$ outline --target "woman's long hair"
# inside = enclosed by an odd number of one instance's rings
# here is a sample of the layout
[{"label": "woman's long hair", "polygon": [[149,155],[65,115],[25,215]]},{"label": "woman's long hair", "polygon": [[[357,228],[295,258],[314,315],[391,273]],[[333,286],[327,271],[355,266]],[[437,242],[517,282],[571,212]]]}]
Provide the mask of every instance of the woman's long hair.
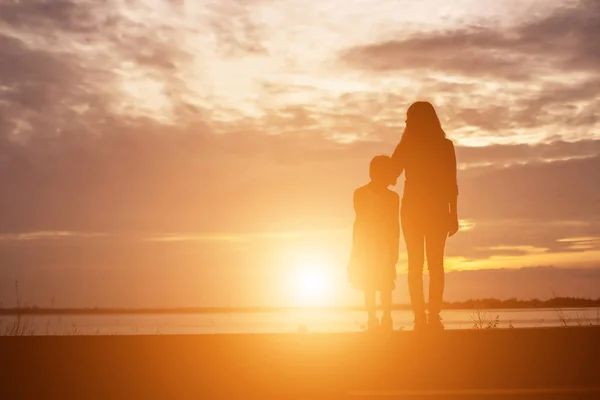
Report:
[{"label": "woman's long hair", "polygon": [[424,101],[420,101],[412,104],[407,111],[407,115],[406,126],[400,143],[407,146],[416,146],[433,144],[437,142],[441,142],[446,136],[436,112],[432,104]]}]

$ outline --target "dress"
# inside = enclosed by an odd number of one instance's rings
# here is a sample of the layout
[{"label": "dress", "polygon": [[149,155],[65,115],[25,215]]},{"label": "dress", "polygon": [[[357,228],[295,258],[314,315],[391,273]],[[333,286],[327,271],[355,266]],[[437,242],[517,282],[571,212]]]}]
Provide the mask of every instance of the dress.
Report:
[{"label": "dress", "polygon": [[395,288],[396,272],[395,268],[398,258],[398,250],[400,233],[399,220],[399,197],[397,193],[386,188],[378,188],[371,183],[356,190],[354,194],[354,206],[356,215],[353,230],[353,236],[352,249],[348,269],[350,282],[354,288],[362,290],[390,291]]}]

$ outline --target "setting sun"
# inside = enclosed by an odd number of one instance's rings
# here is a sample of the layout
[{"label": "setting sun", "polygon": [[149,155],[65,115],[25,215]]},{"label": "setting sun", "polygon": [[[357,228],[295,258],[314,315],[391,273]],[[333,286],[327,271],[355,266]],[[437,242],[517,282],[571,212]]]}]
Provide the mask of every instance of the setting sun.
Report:
[{"label": "setting sun", "polygon": [[332,263],[325,255],[308,255],[298,256],[293,263],[293,267],[290,276],[290,291],[293,297],[294,303],[300,306],[305,306],[326,305],[333,297],[336,287],[334,279],[332,275]]}]

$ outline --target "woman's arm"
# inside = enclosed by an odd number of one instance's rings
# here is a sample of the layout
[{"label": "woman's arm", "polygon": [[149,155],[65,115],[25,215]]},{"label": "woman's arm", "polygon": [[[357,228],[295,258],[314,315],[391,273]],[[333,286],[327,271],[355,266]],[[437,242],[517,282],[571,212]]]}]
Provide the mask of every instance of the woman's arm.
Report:
[{"label": "woman's arm", "polygon": [[358,235],[358,230],[360,227],[360,223],[359,218],[360,214],[359,212],[360,206],[359,201],[358,190],[354,192],[353,197],[353,202],[355,214],[355,218],[353,226],[352,243],[352,251],[355,251],[356,243],[357,245]]},{"label": "woman's arm", "polygon": [[399,214],[400,206],[399,196],[396,192],[392,192],[393,194],[393,206],[391,222],[391,226],[392,230],[391,235],[391,250],[392,262],[394,266],[398,262],[400,238],[400,218]]},{"label": "woman's arm", "polygon": [[457,200],[458,193],[457,174],[457,167],[456,156],[454,146],[450,141],[450,163],[449,168],[450,168],[449,191],[449,206],[451,218],[450,219],[451,223],[449,229],[449,236],[453,236],[458,231],[459,227],[458,219]]},{"label": "woman's arm", "polygon": [[360,245],[360,239],[362,227],[362,223],[361,219],[362,215],[361,208],[363,203],[360,201],[359,190],[355,190],[353,197],[353,201],[355,213],[355,218],[353,226],[352,235],[352,241],[350,259],[348,267],[349,271],[356,267],[356,265],[358,262],[358,253]]},{"label": "woman's arm", "polygon": [[405,146],[400,142],[396,147],[391,157],[392,163],[394,170],[395,175],[393,177],[397,179],[401,175],[405,168],[406,157],[405,154],[405,149],[404,151]]}]

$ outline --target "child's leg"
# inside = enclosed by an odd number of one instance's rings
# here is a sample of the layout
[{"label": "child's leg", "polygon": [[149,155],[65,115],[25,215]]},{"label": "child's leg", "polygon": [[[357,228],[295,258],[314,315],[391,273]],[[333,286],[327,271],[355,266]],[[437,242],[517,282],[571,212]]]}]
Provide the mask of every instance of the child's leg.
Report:
[{"label": "child's leg", "polygon": [[377,320],[376,313],[376,295],[375,291],[371,290],[364,290],[365,305],[368,315],[369,326],[371,325]]},{"label": "child's leg", "polygon": [[393,331],[393,324],[391,316],[391,303],[392,295],[391,291],[387,291],[383,290],[385,291],[380,291],[380,297],[383,309],[383,315],[381,321],[381,326],[384,331]]}]

